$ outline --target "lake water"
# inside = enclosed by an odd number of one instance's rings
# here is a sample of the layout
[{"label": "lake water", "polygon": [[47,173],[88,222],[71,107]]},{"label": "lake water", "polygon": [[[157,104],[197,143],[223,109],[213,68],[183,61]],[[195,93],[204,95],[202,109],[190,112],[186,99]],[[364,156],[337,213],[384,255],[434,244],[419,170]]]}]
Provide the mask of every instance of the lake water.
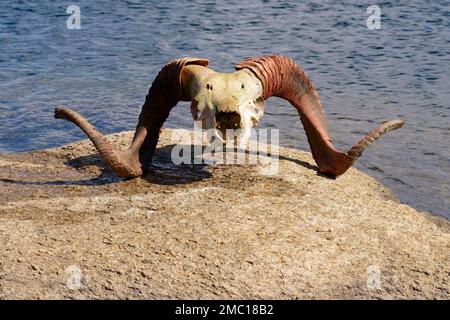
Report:
[{"label": "lake water", "polygon": [[[184,56],[197,56],[211,59],[211,68],[222,71],[233,71],[233,65],[248,56],[277,53],[292,57],[307,71],[320,95],[327,114],[330,130],[338,147],[346,150],[380,122],[400,117],[405,119],[406,125],[401,129],[386,135],[368,149],[355,166],[386,184],[405,202],[417,208],[450,218],[450,1],[404,1],[403,6],[396,1],[360,1],[358,5],[350,1],[285,2],[248,0],[211,2],[201,1],[77,1],[81,11],[81,30],[69,30],[66,25],[68,3],[44,1],[3,1],[0,5],[0,152],[28,151],[65,144],[86,137],[73,124],[53,119],[53,108],[59,104],[68,105],[83,114],[105,133],[134,129],[140,109],[150,85],[158,70],[171,59]],[[266,101],[267,114],[262,118],[262,128],[280,128],[280,144],[310,150],[295,109],[279,98]],[[171,113],[167,126],[191,128],[193,124],[187,103],[180,103]],[[375,2],[381,10],[381,30],[369,30],[366,25],[367,7]]]}]

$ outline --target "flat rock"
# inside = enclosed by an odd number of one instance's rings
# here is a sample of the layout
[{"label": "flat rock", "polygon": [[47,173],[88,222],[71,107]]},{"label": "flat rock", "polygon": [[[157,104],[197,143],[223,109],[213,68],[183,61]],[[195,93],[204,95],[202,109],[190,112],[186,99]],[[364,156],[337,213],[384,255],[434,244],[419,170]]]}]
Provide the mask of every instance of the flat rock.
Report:
[{"label": "flat rock", "polygon": [[[376,299],[407,298],[450,299],[450,222],[400,203],[388,189],[372,178],[353,168],[336,180],[320,175],[309,153],[281,148],[277,174],[267,174],[264,161],[253,164],[238,165],[172,164],[171,157],[175,135],[190,137],[191,131],[164,129],[150,172],[140,179],[124,180],[116,177],[105,165],[93,148],[92,143],[86,140],[57,148],[23,153],[0,154],[0,299],[62,299],[188,298],[288,299],[321,298]],[[132,132],[124,132],[108,137],[124,149],[131,142]]]}]

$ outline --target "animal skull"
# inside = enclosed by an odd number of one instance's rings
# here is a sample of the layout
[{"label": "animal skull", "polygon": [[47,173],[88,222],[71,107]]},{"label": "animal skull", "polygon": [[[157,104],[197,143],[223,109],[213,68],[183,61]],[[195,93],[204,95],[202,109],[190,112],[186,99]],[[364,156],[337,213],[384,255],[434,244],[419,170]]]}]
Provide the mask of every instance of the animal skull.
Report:
[{"label": "animal skull", "polygon": [[245,146],[250,135],[251,128],[258,124],[264,112],[264,100],[274,96],[287,100],[297,109],[311,148],[312,153],[320,172],[334,176],[342,175],[361,155],[368,146],[386,132],[400,128],[403,124],[403,120],[397,119],[383,123],[370,132],[345,153],[334,146],[327,125],[324,111],[317,92],[305,72],[291,59],[277,55],[247,59],[236,65],[236,73],[221,73],[208,68],[209,60],[197,58],[185,58],[173,60],[161,69],[151,86],[142,109],[132,143],[128,150],[117,151],[109,141],[78,113],[66,108],[55,108],[55,117],[68,120],[80,127],[89,137],[105,160],[119,176],[129,178],[141,176],[150,163],[158,141],[160,129],[174,106],[180,101],[191,101],[191,110],[194,120],[200,122],[203,128],[213,130],[209,141],[222,143],[228,138],[227,129],[238,129],[237,143],[241,146]]},{"label": "animal skull", "polygon": [[256,126],[264,112],[264,103],[262,98],[263,90],[261,81],[248,69],[244,69],[231,73],[223,73],[215,72],[209,69],[208,72],[203,72],[202,67],[191,65],[186,67],[184,74],[189,79],[185,79],[185,87],[189,89],[189,94],[192,98],[191,107],[191,111],[194,121],[198,121],[203,129],[208,130],[208,138],[210,143],[224,143],[226,139],[230,137],[228,133],[232,130],[238,146],[244,148],[246,147],[249,139],[252,127]]}]

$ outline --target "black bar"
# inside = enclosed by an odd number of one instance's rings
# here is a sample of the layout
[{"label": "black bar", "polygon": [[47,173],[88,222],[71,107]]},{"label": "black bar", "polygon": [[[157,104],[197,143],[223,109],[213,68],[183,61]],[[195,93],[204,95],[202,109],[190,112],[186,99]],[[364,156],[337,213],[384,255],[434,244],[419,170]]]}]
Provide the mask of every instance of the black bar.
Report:
[{"label": "black bar", "polygon": [[152,300],[148,301],[0,301],[1,314],[12,314],[17,317],[23,312],[31,312],[36,315],[41,314],[46,317],[53,315],[60,319],[68,315],[73,318],[79,318],[84,319],[94,309],[102,315],[102,319],[108,316],[126,319],[136,318],[143,319],[175,319],[179,320],[192,319],[313,319],[328,316],[364,319],[376,317],[383,319],[393,314],[388,310],[392,307],[399,307],[403,318],[409,315],[417,317],[422,312],[428,319],[430,315],[429,310],[443,315],[448,314],[449,301],[363,301],[340,301],[334,300],[328,301],[310,300],[306,301],[292,300],[205,300],[198,301],[191,300]]}]

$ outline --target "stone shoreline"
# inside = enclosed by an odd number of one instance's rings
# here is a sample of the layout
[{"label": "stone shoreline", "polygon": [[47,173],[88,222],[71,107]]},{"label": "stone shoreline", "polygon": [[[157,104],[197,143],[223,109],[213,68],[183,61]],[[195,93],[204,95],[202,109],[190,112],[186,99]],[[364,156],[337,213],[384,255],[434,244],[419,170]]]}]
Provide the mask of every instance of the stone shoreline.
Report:
[{"label": "stone shoreline", "polygon": [[[271,176],[261,174],[258,165],[211,166],[173,165],[170,160],[173,132],[188,135],[191,131],[164,129],[154,161],[153,171],[143,178],[128,180],[118,179],[104,164],[87,140],[57,148],[23,153],[0,154],[0,299],[61,299],[98,298],[119,299],[134,298],[138,299],[199,298],[203,299],[234,298],[299,299],[308,298],[388,299],[397,298],[450,299],[450,222],[400,203],[386,187],[360,171],[352,169],[338,179],[330,179],[317,174],[316,167],[309,153],[280,147],[279,174]],[[108,136],[123,148],[129,145],[132,135],[131,131]],[[74,268],[82,274],[80,287],[68,284],[68,275]]]}]

